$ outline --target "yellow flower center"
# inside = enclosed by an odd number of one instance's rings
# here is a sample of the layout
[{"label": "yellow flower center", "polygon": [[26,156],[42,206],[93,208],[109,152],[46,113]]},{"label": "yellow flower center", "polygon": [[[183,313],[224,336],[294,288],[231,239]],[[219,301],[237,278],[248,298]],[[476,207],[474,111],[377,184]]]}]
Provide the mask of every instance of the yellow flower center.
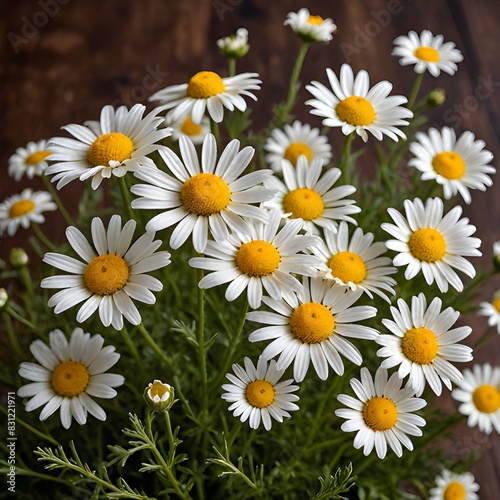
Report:
[{"label": "yellow flower center", "polygon": [[31,154],[25,159],[25,164],[30,165],[35,165],[45,160],[48,156],[52,154],[51,152],[43,150],[44,151],[38,151]]},{"label": "yellow flower center", "polygon": [[455,481],[450,483],[446,488],[443,495],[444,500],[466,500],[466,491],[464,487],[461,483]]},{"label": "yellow flower center", "polygon": [[440,57],[439,56],[439,52],[435,49],[431,47],[425,46],[421,46],[414,51],[414,55],[418,58],[424,61],[429,62],[439,62]]},{"label": "yellow flower center", "polygon": [[323,23],[324,21],[324,20],[321,16],[317,15],[310,15],[308,19],[308,23],[314,25],[319,25]]},{"label": "yellow flower center", "polygon": [[438,344],[436,335],[430,330],[424,327],[409,329],[405,334],[400,345],[405,356],[413,362],[420,364],[430,364],[436,357],[438,350]]},{"label": "yellow flower center", "polygon": [[272,404],[275,398],[275,392],[273,386],[268,382],[264,380],[256,380],[247,385],[246,391],[246,398],[249,404],[253,406],[253,407],[262,408],[266,407]]},{"label": "yellow flower center", "polygon": [[311,149],[306,143],[300,142],[296,142],[290,144],[287,148],[284,154],[284,158],[289,161],[296,167],[298,159],[301,155],[305,155],[309,163],[313,158],[313,154]]},{"label": "yellow flower center", "polygon": [[130,158],[134,150],[134,145],[130,138],[121,133],[114,132],[112,133],[104,134],[96,138],[90,147],[87,153],[87,160],[94,166],[108,166],[110,161],[117,161],[121,163],[125,160]]},{"label": "yellow flower center", "polygon": [[370,101],[360,96],[351,96],[337,103],[336,112],[339,118],[343,121],[354,126],[366,126],[371,124],[375,121],[376,115],[375,109]]},{"label": "yellow flower center", "polygon": [[496,298],[498,299],[493,300],[492,304],[496,310],[496,311],[500,313],[500,298]]},{"label": "yellow flower center", "polygon": [[236,253],[235,260],[238,267],[242,272],[252,277],[262,277],[270,274],[278,268],[281,258],[279,253],[275,246],[266,241],[260,240],[256,240],[242,244]]},{"label": "yellow flower center", "polygon": [[477,409],[482,412],[490,414],[496,412],[500,407],[500,391],[494,386],[486,384],[487,385],[482,385],[476,388],[473,394],[473,401]]},{"label": "yellow flower center", "polygon": [[187,89],[187,96],[197,99],[207,99],[225,91],[225,85],[221,77],[217,73],[210,71],[203,71],[195,74],[189,81]]},{"label": "yellow flower center", "polygon": [[181,189],[180,194],[181,199],[185,207],[190,211],[198,215],[207,216],[217,213],[226,208],[230,201],[231,193],[227,184],[222,178],[214,174],[200,173],[190,178],[186,181]]},{"label": "yellow flower center", "polygon": [[180,128],[181,132],[186,135],[190,136],[194,136],[199,135],[202,131],[202,127],[199,125],[195,124],[192,120],[191,116],[188,116],[183,122]]},{"label": "yellow flower center", "polygon": [[368,427],[375,431],[384,431],[392,428],[397,421],[398,413],[396,406],[392,401],[384,397],[374,397],[366,402],[363,411],[363,419]]},{"label": "yellow flower center", "polygon": [[332,255],[327,265],[330,267],[333,276],[340,279],[345,283],[350,282],[357,284],[362,283],[366,277],[367,273],[367,270],[364,262],[358,254],[348,251],[345,251]]},{"label": "yellow flower center", "polygon": [[327,307],[318,303],[310,302],[299,305],[292,313],[290,319],[290,325],[292,333],[300,340],[305,343],[310,344],[319,343],[325,340],[334,332],[335,324],[335,320],[333,315]]},{"label": "yellow flower center", "polygon": [[157,396],[162,400],[166,393],[168,395],[169,391],[169,387],[167,385],[160,382],[155,381],[149,390],[149,394],[152,399],[156,396]]},{"label": "yellow flower center", "polygon": [[15,218],[20,217],[27,214],[31,212],[35,209],[35,203],[30,200],[21,200],[14,203],[11,207],[9,211],[9,218]]},{"label": "yellow flower center", "polygon": [[75,397],[80,395],[84,390],[88,384],[90,376],[86,367],[79,362],[73,361],[66,361],[56,367],[53,372],[51,382],[53,388],[58,395],[65,397]]},{"label": "yellow flower center", "polygon": [[124,259],[117,255],[113,254],[103,254],[93,259],[87,266],[84,272],[84,282],[88,289],[94,293],[102,295],[110,295],[123,288],[127,282],[129,277],[129,268]]},{"label": "yellow flower center", "polygon": [[324,208],[324,203],[322,198],[316,191],[306,188],[299,188],[287,194],[284,199],[284,206],[285,212],[292,214],[291,218],[301,218],[304,220],[309,221],[317,219],[323,214]]},{"label": "yellow flower center", "polygon": [[452,151],[448,151],[437,154],[433,159],[432,164],[435,172],[448,179],[458,179],[462,178],[465,172],[466,168],[465,162],[459,154]]},{"label": "yellow flower center", "polygon": [[446,252],[446,243],[441,233],[435,229],[429,228],[423,228],[415,231],[411,235],[408,243],[410,251],[413,256],[421,261],[432,263],[441,260]]}]

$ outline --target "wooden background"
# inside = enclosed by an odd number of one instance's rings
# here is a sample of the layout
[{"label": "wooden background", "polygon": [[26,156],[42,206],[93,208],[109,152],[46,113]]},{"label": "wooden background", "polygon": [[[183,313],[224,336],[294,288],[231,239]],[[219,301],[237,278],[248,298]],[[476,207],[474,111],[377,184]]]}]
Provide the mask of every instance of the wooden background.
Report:
[{"label": "wooden background", "polygon": [[[98,0],[20,0],[0,3],[0,51],[2,63],[0,71],[0,167],[3,173],[0,185],[0,200],[24,187],[7,176],[7,160],[16,148],[30,141],[58,135],[62,125],[98,118],[102,106],[146,102],[148,96],[166,86],[184,82],[195,72],[209,68],[225,75],[226,65],[216,49],[215,40],[243,26],[250,32],[251,51],[238,65],[238,71],[257,71],[264,82],[258,102],[252,106],[255,131],[265,127],[271,116],[271,105],[276,99],[283,100],[299,43],[289,28],[281,27],[287,13],[306,5],[312,13],[333,18],[338,27],[333,43],[312,45],[303,70],[303,81],[326,81],[325,68],[330,67],[337,71],[343,62],[348,61],[356,71],[363,68],[369,71],[372,84],[385,78],[394,84],[394,93],[408,95],[414,79],[413,69],[400,67],[396,58],[390,56],[393,38],[410,30],[428,29],[456,43],[465,56],[455,77],[443,74],[437,79],[426,75],[423,88],[427,91],[440,85],[447,91],[447,103],[431,114],[431,125],[450,125],[460,132],[471,129],[498,158],[499,154],[500,71],[498,62],[500,3],[496,0],[435,0],[431,1],[401,0],[305,0],[301,1],[269,0]],[[476,430],[468,430],[464,424],[460,439],[450,444],[450,452],[463,459],[471,448],[484,454],[472,471],[481,485],[481,499],[498,499],[500,467],[500,440],[497,434],[487,439]],[[486,270],[490,267],[492,242],[500,239],[500,185],[496,175],[496,184],[485,193],[474,192],[472,206],[464,208],[483,241],[481,265]],[[500,338],[496,337],[475,355],[475,361],[499,364]],[[0,258],[6,259],[12,245],[27,246],[28,231],[21,230],[14,239],[3,237],[0,241]],[[64,223],[57,214],[49,214],[46,230],[56,240],[63,238]],[[75,209],[81,188],[76,180],[60,193],[71,209]],[[470,316],[466,321],[474,327],[474,339],[485,330],[486,320]],[[297,117],[314,125],[321,123],[300,104],[297,110]],[[338,131],[331,131],[330,137],[337,159],[343,138]],[[499,277],[480,292],[485,300],[500,286]],[[456,407],[454,401],[443,399],[443,406],[451,411]],[[298,96],[302,104],[309,95],[303,90]],[[41,188],[41,183],[34,181],[30,185]]]}]

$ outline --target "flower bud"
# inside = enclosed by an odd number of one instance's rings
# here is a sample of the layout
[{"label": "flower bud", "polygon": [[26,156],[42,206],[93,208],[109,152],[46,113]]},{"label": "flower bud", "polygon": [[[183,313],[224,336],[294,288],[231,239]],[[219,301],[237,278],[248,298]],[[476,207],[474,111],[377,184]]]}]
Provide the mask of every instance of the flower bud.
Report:
[{"label": "flower bud", "polygon": [[217,41],[218,46],[222,55],[229,59],[238,59],[242,57],[247,53],[249,49],[248,40],[248,31],[243,28],[239,28],[236,33],[227,37],[222,38]]},{"label": "flower bud", "polygon": [[497,272],[500,272],[500,241],[498,241],[493,244],[493,263],[494,267]]},{"label": "flower bud", "polygon": [[21,248],[12,248],[10,254],[10,263],[12,267],[16,269],[19,268],[24,267],[29,265],[29,258],[25,250]]},{"label": "flower bud", "polygon": [[431,108],[435,108],[440,106],[445,103],[446,97],[446,93],[444,89],[442,88],[437,88],[433,90],[427,95],[427,105]]},{"label": "flower bud", "polygon": [[175,402],[174,395],[174,388],[171,386],[155,379],[153,383],[149,383],[144,392],[144,398],[149,407],[155,411],[158,412],[168,411]]},{"label": "flower bud", "polygon": [[8,301],[9,296],[5,288],[0,288],[0,311],[4,308]]}]

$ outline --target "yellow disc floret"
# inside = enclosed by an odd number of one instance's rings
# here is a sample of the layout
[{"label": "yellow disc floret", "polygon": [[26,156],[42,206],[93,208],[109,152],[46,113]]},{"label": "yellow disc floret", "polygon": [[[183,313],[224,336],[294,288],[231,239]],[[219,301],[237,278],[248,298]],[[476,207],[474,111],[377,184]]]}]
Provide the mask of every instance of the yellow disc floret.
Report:
[{"label": "yellow disc floret", "polygon": [[259,240],[255,240],[242,244],[236,253],[235,260],[238,267],[242,272],[252,277],[260,277],[268,275],[275,271],[279,266],[281,259],[280,255],[276,247],[267,241]]},{"label": "yellow disc floret", "polygon": [[31,212],[35,209],[35,203],[30,200],[21,200],[14,203],[11,207],[9,211],[9,218],[15,218],[20,217],[27,214]]},{"label": "yellow disc floret", "polygon": [[336,107],[336,112],[339,118],[343,121],[354,126],[367,126],[373,123],[376,117],[376,112],[371,102],[363,97],[359,96],[350,96],[338,103]]},{"label": "yellow disc floret", "polygon": [[90,378],[87,368],[79,362],[73,361],[67,361],[58,365],[53,372],[51,382],[53,388],[58,395],[65,397],[75,397],[80,395],[87,386]]},{"label": "yellow disc floret", "polygon": [[439,56],[439,52],[435,49],[431,47],[425,46],[421,46],[414,51],[414,55],[419,59],[428,62],[439,62],[440,57]]},{"label": "yellow disc floret", "polygon": [[406,357],[413,362],[421,364],[430,364],[435,358],[438,351],[438,344],[436,335],[430,330],[424,327],[417,328],[413,328],[407,331],[404,336],[401,343],[401,349]]},{"label": "yellow disc floret", "polygon": [[221,77],[217,73],[210,71],[203,71],[195,74],[189,81],[187,89],[187,96],[197,99],[206,99],[222,93],[225,89],[225,85]]},{"label": "yellow disc floret", "polygon": [[163,397],[170,392],[169,387],[169,386],[158,381],[154,381],[149,390],[148,391],[149,395],[152,399],[156,397],[156,396],[161,400],[163,400]]},{"label": "yellow disc floret", "polygon": [[464,487],[461,483],[455,481],[450,483],[449,483],[444,492],[443,495],[444,500],[466,500],[466,491]]},{"label": "yellow disc floret", "polygon": [[347,251],[343,251],[333,255],[328,262],[328,266],[330,267],[333,277],[339,278],[343,283],[351,282],[355,284],[359,284],[363,282],[366,277],[367,273],[366,265],[359,255],[355,253]]},{"label": "yellow disc floret", "polygon": [[493,300],[492,304],[496,310],[496,311],[500,313],[500,298],[498,298]]},{"label": "yellow disc floret", "polygon": [[42,151],[38,151],[31,154],[24,160],[26,165],[35,165],[43,161],[49,156],[53,153],[44,150]]},{"label": "yellow disc floret", "polygon": [[217,213],[226,208],[230,202],[231,194],[229,187],[225,181],[220,177],[216,175],[207,173],[200,173],[188,179],[184,184],[180,192],[181,199],[185,207],[190,211],[198,215],[207,216]]},{"label": "yellow disc floret", "polygon": [[477,387],[473,393],[473,401],[477,409],[482,412],[490,414],[496,412],[500,407],[500,392],[497,387],[491,385],[485,384]]},{"label": "yellow disc floret", "polygon": [[310,15],[307,22],[310,24],[317,25],[323,24],[324,20],[321,16],[317,15]]},{"label": "yellow disc floret", "polygon": [[202,131],[202,127],[199,125],[195,124],[192,120],[191,116],[188,116],[183,122],[180,128],[180,131],[184,134],[188,136],[194,136],[199,135]]},{"label": "yellow disc floret", "polygon": [[465,162],[459,154],[452,151],[448,151],[437,154],[432,161],[432,165],[436,173],[450,180],[461,179],[465,173],[466,169]]},{"label": "yellow disc floret", "polygon": [[334,332],[335,324],[334,317],[329,309],[322,304],[312,302],[299,305],[292,313],[290,319],[290,328],[295,337],[307,344],[319,343],[325,340]]},{"label": "yellow disc floret", "polygon": [[363,411],[363,418],[367,426],[374,431],[384,431],[392,428],[397,423],[398,412],[395,404],[391,400],[384,397],[374,397],[366,402]]},{"label": "yellow disc floret", "polygon": [[127,282],[129,277],[129,267],[122,257],[115,254],[103,254],[93,259],[87,266],[84,272],[84,282],[88,289],[94,293],[102,295],[110,295],[123,288]]},{"label": "yellow disc floret", "polygon": [[285,151],[284,158],[289,161],[296,167],[298,159],[302,154],[306,157],[309,163],[313,158],[313,154],[310,146],[303,142],[296,142],[290,144]]},{"label": "yellow disc floret", "polygon": [[413,256],[421,261],[432,263],[442,259],[446,252],[446,243],[443,236],[438,230],[430,228],[423,228],[414,231],[410,237],[408,244],[410,251]]},{"label": "yellow disc floret", "polygon": [[101,135],[101,136],[94,140],[87,153],[87,160],[94,166],[108,166],[110,161],[116,161],[121,163],[125,160],[130,158],[134,150],[134,145],[131,139],[122,133],[114,132]]},{"label": "yellow disc floret", "polygon": [[314,190],[306,188],[299,188],[287,194],[284,199],[284,206],[285,212],[292,214],[290,218],[300,218],[306,221],[314,220],[322,216],[324,209],[324,203],[322,197]]},{"label": "yellow disc floret", "polygon": [[275,392],[273,386],[268,382],[264,380],[256,380],[247,385],[246,391],[246,398],[249,404],[257,408],[264,408],[272,404],[274,400],[275,396]]}]

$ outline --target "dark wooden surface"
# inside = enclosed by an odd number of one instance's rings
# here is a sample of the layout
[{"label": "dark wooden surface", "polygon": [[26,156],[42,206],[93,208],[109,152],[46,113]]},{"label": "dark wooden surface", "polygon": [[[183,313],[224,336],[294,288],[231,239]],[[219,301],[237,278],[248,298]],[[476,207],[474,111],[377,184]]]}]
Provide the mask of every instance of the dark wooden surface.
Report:
[{"label": "dark wooden surface", "polygon": [[[410,30],[429,29],[456,43],[465,57],[456,76],[442,74],[438,80],[426,75],[423,87],[426,91],[441,85],[447,91],[446,105],[432,113],[431,124],[453,126],[457,131],[472,130],[498,158],[500,154],[500,66],[498,62],[500,3],[496,0],[435,0],[431,1],[391,0],[310,0],[301,2],[280,0],[140,0],[49,0],[45,2],[50,13],[44,14],[41,1],[2,2],[0,8],[0,163],[3,175],[0,185],[0,199],[21,190],[23,186],[7,177],[7,160],[16,148],[30,141],[58,135],[61,125],[97,118],[103,105],[146,102],[147,96],[168,85],[184,82],[196,71],[210,69],[225,74],[226,67],[215,46],[215,40],[243,26],[250,31],[251,52],[238,64],[238,71],[258,71],[264,83],[253,112],[255,131],[265,127],[271,116],[271,102],[283,99],[299,43],[290,30],[281,26],[287,12],[306,6],[313,13],[333,18],[338,27],[333,43],[312,45],[304,67],[303,81],[326,80],[325,67],[337,70],[346,59],[355,70],[368,69],[372,83],[386,78],[394,84],[394,93],[409,95],[414,76],[412,69],[400,67],[396,58],[390,56],[393,38]],[[464,458],[469,448],[482,451],[483,457],[473,470],[480,485],[482,499],[498,499],[500,451],[500,440],[496,434],[487,440],[477,431],[464,428],[461,438],[449,446],[458,458]],[[472,205],[465,209],[483,241],[481,267],[490,267],[492,241],[500,240],[500,183],[495,175],[496,184],[485,193],[474,192]],[[475,355],[475,361],[497,364],[500,357],[500,338],[496,337]],[[28,231],[20,231],[14,240],[5,237],[0,240],[0,258],[6,259],[12,245],[27,245]],[[63,190],[62,195],[71,209],[75,210],[81,186],[76,180]],[[54,239],[62,238],[64,223],[56,214],[49,214],[47,231]],[[471,343],[485,330],[485,319],[470,316],[467,320],[475,329]],[[304,105],[299,105],[296,115],[303,120],[319,126],[319,120],[309,115]],[[336,156],[343,145],[339,131],[332,131],[330,136]],[[480,292],[485,299],[500,285],[498,277]],[[454,411],[455,403],[448,399],[441,399],[444,408]],[[301,104],[309,96],[303,90],[298,97]],[[30,185],[42,187],[36,180]]]}]

